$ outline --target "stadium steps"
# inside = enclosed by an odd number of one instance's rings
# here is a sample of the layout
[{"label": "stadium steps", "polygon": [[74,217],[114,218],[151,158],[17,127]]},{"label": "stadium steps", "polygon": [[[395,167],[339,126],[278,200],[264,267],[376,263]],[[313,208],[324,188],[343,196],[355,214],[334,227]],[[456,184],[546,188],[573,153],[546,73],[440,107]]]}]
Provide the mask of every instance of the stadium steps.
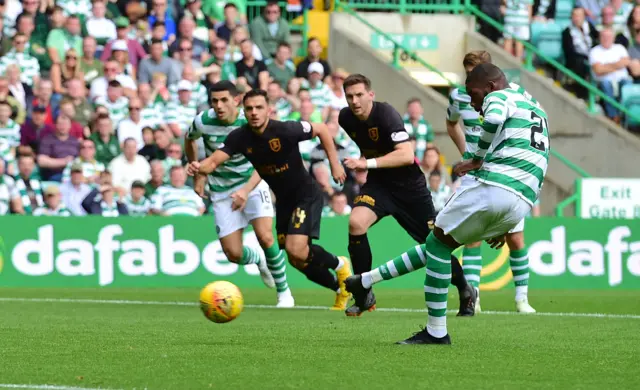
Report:
[{"label": "stadium steps", "polygon": [[[584,103],[555,85],[552,80],[532,72],[525,71],[517,61],[493,43],[477,33],[471,31],[461,45],[461,50],[488,50],[492,55],[496,64],[504,69],[519,70],[521,84],[542,103],[549,115],[553,148],[595,177],[637,177],[637,167],[640,163],[640,139],[602,117],[587,114]],[[444,118],[448,103],[447,99],[433,88],[422,85],[405,69],[396,69],[390,66],[389,60],[376,52],[366,42],[343,23],[334,23],[333,18],[341,16],[334,14],[332,20],[329,50],[329,57],[333,67],[342,67],[351,72],[363,72],[371,78],[378,99],[389,102],[403,114],[407,98],[417,96],[423,101],[425,118],[432,124],[436,133],[436,143],[449,161],[459,161],[459,154],[447,135]],[[552,209],[557,203],[573,193],[575,180],[579,175],[556,158],[551,158],[542,196],[542,207],[545,214],[552,214]]]}]

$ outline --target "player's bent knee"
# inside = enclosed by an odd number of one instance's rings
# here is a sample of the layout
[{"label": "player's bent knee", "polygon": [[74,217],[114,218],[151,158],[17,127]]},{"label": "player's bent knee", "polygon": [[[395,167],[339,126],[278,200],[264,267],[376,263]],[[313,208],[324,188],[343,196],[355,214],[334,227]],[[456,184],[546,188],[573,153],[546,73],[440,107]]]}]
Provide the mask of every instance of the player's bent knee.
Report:
[{"label": "player's bent knee", "polygon": [[304,245],[294,241],[287,241],[285,247],[286,252],[290,262],[293,266],[299,269],[305,264],[308,256],[309,251],[308,244],[304,243]]},{"label": "player's bent knee", "polygon": [[268,230],[270,231],[255,231],[256,236],[262,248],[269,248],[273,246],[275,242],[275,240],[272,231]]},{"label": "player's bent knee", "polygon": [[239,248],[223,248],[223,251],[228,260],[233,263],[238,263],[242,260],[243,254],[243,248],[241,247]]},{"label": "player's bent knee", "polygon": [[524,248],[525,247],[524,236],[523,232],[518,232],[514,233],[510,233],[506,235],[506,242],[508,246],[511,251],[516,250],[520,250]]},{"label": "player's bent knee", "polygon": [[367,208],[361,208],[351,214],[349,220],[349,233],[353,235],[359,235],[366,234],[369,228],[375,221],[375,215],[372,211]]}]

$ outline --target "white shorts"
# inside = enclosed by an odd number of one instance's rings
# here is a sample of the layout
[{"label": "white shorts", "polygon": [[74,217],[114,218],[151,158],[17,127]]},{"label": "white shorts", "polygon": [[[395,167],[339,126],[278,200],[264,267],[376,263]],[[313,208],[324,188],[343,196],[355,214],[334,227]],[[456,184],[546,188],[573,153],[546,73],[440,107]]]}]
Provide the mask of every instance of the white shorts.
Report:
[{"label": "white shorts", "polygon": [[482,183],[472,178],[469,180],[465,180],[436,217],[435,225],[443,230],[445,234],[449,235],[461,244],[465,244],[483,241],[506,233],[517,227],[517,226],[531,210],[531,205],[516,194],[503,188]]},{"label": "white shorts", "polygon": [[504,37],[507,39],[511,39],[516,38],[522,40],[528,41],[530,38],[530,25],[504,25]]},{"label": "white shorts", "polygon": [[246,203],[246,207],[241,211],[233,210],[232,205],[233,201],[230,197],[214,201],[213,206],[217,234],[219,238],[225,237],[236,231],[246,228],[252,220],[263,217],[268,217],[273,218],[274,214],[274,210],[269,188],[266,182],[262,181],[249,195]]}]

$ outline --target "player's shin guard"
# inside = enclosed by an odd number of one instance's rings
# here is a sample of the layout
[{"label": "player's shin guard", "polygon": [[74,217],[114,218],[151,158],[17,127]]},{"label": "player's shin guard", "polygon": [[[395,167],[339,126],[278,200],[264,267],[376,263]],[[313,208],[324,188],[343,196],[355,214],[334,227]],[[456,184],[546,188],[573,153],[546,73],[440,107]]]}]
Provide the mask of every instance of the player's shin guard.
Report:
[{"label": "player's shin guard", "polygon": [[428,310],[427,330],[430,335],[439,338],[447,336],[446,320],[448,289],[451,279],[451,255],[452,249],[447,246],[432,234],[427,237],[425,252],[427,256],[425,287],[425,299]]},{"label": "player's shin guard", "polygon": [[315,244],[311,244],[310,249],[308,262],[322,268],[336,270],[340,264],[340,262],[336,256],[328,252],[322,247]]},{"label": "player's shin guard", "polygon": [[464,275],[468,283],[472,285],[473,287],[478,288],[480,283],[480,277],[482,266],[481,247],[477,247],[471,248],[464,247],[463,252],[463,264],[462,266]]},{"label": "player's shin guard", "polygon": [[289,289],[286,276],[286,260],[284,251],[280,249],[277,242],[269,248],[263,248],[265,253],[268,268],[275,282],[277,292],[281,293]]},{"label": "player's shin guard", "polygon": [[524,248],[520,250],[515,250],[510,253],[510,266],[512,271],[516,292],[516,301],[527,297],[528,291],[529,267],[528,248]]},{"label": "player's shin guard", "polygon": [[366,233],[362,235],[353,235],[349,234],[349,239],[348,250],[352,265],[354,274],[362,274],[371,270],[372,264],[372,254],[367,235]]},{"label": "player's shin guard", "polygon": [[369,272],[364,272],[362,275],[362,284],[364,288],[369,288],[374,284],[384,280],[392,279],[406,274],[425,266],[426,260],[425,245],[414,246],[415,247]]},{"label": "player's shin guard", "polygon": [[301,272],[311,281],[319,285],[327,288],[334,292],[336,292],[339,288],[337,280],[333,274],[326,268],[320,267],[314,264],[308,264]]},{"label": "player's shin guard", "polygon": [[243,254],[239,264],[243,265],[250,264],[258,264],[260,261],[260,256],[258,252],[251,248],[244,245],[243,250]]}]

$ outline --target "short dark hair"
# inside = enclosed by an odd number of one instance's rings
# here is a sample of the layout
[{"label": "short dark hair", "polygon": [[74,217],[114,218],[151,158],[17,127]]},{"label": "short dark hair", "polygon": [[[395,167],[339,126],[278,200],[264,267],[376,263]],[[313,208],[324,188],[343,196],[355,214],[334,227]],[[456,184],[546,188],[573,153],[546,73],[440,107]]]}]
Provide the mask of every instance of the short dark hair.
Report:
[{"label": "short dark hair", "polygon": [[76,20],[80,21],[80,18],[78,14],[72,14],[67,17],[67,20],[72,19],[78,19]]},{"label": "short dark hair", "polygon": [[152,38],[151,43],[151,45],[158,44],[163,44],[163,40],[161,39]]},{"label": "short dark hair", "polygon": [[97,121],[106,119],[111,120],[110,116],[107,114],[99,114],[95,119],[97,123]]},{"label": "short dark hair", "polygon": [[332,201],[336,198],[340,196],[345,196],[347,195],[343,192],[339,191],[335,191],[330,197],[330,201]]},{"label": "short dark hair", "polygon": [[147,131],[149,132],[153,132],[154,130],[153,128],[149,126],[146,126],[142,128],[141,132],[143,133]]},{"label": "short dark hair", "polygon": [[238,9],[236,5],[234,3],[230,2],[229,2],[225,4],[224,9],[231,8],[235,8],[236,10]]},{"label": "short dark hair", "polygon": [[314,36],[315,37],[310,37],[308,40],[308,45],[312,43],[314,41],[318,41],[319,43],[319,38]]},{"label": "short dark hair", "polygon": [[506,77],[502,71],[499,67],[491,63],[483,63],[476,66],[468,75],[466,81],[466,85],[473,82],[488,81],[506,80]]},{"label": "short dark hair", "polygon": [[275,5],[279,7],[279,2],[276,0],[267,0],[267,5],[266,3],[265,10],[268,7],[273,6]]},{"label": "short dark hair", "polygon": [[112,87],[117,88],[122,87],[121,83],[119,81],[115,80],[110,80],[108,84],[108,87]]},{"label": "short dark hair", "polygon": [[26,35],[25,34],[20,32],[16,32],[12,38],[12,41],[15,41],[17,38],[22,37],[26,38]]},{"label": "short dark hair", "polygon": [[0,106],[6,106],[10,108],[8,109],[12,109],[12,108],[10,104],[7,100],[0,100]]},{"label": "short dark hair", "polygon": [[349,87],[360,84],[363,84],[366,90],[369,91],[371,90],[371,81],[365,76],[361,74],[357,73],[356,74],[352,74],[348,76],[345,80],[343,84],[343,88],[346,90],[347,87]]},{"label": "short dark hair", "polygon": [[266,101],[268,100],[267,93],[267,92],[261,89],[252,89],[245,94],[243,100],[243,104],[250,98],[262,96],[265,100]]},{"label": "short dark hair", "polygon": [[441,178],[442,176],[439,170],[435,169],[430,173],[429,178],[434,177],[436,177]]},{"label": "short dark hair", "polygon": [[161,27],[165,27],[166,29],[166,26],[165,22],[160,20],[157,20],[153,23],[152,28]]},{"label": "short dark hair", "polygon": [[289,43],[282,41],[278,43],[278,47],[277,47],[278,49],[282,47],[287,47],[285,48],[291,49],[291,45]]},{"label": "short dark hair", "polygon": [[234,84],[230,81],[226,80],[222,80],[214,84],[210,87],[209,94],[216,92],[222,92],[227,91],[232,97],[238,96],[239,92],[235,84]]}]

